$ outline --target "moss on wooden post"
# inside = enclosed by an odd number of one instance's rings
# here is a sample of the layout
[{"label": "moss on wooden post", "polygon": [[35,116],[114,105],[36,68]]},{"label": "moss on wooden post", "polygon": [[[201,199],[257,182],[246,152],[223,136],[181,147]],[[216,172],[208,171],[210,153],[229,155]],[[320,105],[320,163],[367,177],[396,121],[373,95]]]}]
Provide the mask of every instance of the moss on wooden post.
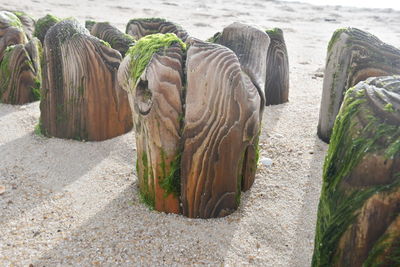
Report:
[{"label": "moss on wooden post", "polygon": [[[358,84],[347,91],[344,101],[336,120],[324,166],[323,175],[323,184],[319,206],[313,259],[312,266],[375,266],[368,263],[386,263],[381,266],[394,266],[400,263],[398,256],[400,242],[400,226],[399,222],[400,210],[400,76],[371,78]],[[384,108],[391,103],[391,109]]]}]

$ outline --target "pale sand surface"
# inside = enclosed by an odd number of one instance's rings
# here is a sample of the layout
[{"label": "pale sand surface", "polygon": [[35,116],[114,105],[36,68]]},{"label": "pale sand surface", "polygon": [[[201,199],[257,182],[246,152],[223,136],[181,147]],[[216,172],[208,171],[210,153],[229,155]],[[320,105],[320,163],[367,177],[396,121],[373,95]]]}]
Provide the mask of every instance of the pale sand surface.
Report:
[{"label": "pale sand surface", "polygon": [[317,7],[304,4],[269,1],[204,1],[197,3],[190,1],[99,1],[9,0],[1,0],[0,7],[25,11],[37,19],[49,12],[60,17],[76,16],[83,24],[85,19],[108,21],[123,30],[129,19],[137,17],[164,17],[180,24],[192,35],[202,39],[207,38],[234,21],[256,24],[264,28],[279,27],[283,28],[289,53],[290,75],[290,103],[265,108],[261,142],[262,156],[273,159],[273,166],[260,166],[255,183],[251,190],[242,195],[242,202],[238,211],[226,218],[206,220],[187,219],[181,216],[164,214],[148,210],[138,199],[136,174],[134,168],[136,159],[134,132],[107,141],[99,142],[83,142],[39,137],[32,133],[40,114],[38,102],[22,106],[0,105],[0,185],[5,185],[6,191],[0,197],[0,265],[35,266],[71,265],[76,266],[98,265],[107,266],[118,264],[169,265],[208,264],[212,265],[309,266],[312,254],[316,214],[321,183],[322,166],[327,146],[317,139],[316,131],[323,78],[311,78],[325,63],[326,46],[334,30],[344,26],[354,26],[370,32],[399,48],[400,32],[400,13],[387,10],[377,10]]}]

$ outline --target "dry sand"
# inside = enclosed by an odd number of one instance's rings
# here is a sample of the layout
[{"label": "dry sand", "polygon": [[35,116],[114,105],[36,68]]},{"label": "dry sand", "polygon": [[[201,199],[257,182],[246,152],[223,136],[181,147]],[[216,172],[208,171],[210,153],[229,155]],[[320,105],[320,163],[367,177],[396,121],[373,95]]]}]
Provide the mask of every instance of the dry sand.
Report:
[{"label": "dry sand", "polygon": [[179,23],[194,36],[205,39],[234,21],[256,24],[264,28],[281,27],[284,31],[289,54],[290,72],[290,103],[265,108],[261,142],[262,156],[273,159],[273,166],[260,166],[253,188],[243,195],[239,211],[222,219],[198,220],[150,211],[138,200],[137,180],[134,168],[136,159],[134,132],[103,142],[85,142],[38,137],[32,132],[39,119],[39,102],[16,107],[0,103],[0,185],[5,185],[5,192],[0,195],[0,265],[37,266],[73,265],[77,266],[98,265],[107,266],[119,264],[170,265],[206,264],[211,265],[309,266],[312,254],[316,214],[321,183],[322,166],[327,146],[316,138],[316,131],[323,78],[313,77],[325,64],[326,46],[334,30],[344,26],[354,26],[373,33],[383,40],[398,47],[400,34],[400,13],[389,10],[378,10],[318,7],[305,4],[268,1],[213,0],[200,3],[156,0],[140,1],[99,1],[9,0],[1,0],[0,8],[26,11],[36,19],[48,13],[61,17],[74,16],[82,22],[86,19],[111,22],[122,30],[131,17],[163,17]]}]

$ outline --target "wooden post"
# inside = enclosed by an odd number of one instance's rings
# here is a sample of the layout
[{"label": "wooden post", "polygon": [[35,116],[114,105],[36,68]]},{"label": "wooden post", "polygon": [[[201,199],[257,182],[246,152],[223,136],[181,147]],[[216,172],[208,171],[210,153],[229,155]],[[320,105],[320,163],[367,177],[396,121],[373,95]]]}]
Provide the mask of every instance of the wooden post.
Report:
[{"label": "wooden post", "polygon": [[352,87],[359,82],[371,77],[396,74],[400,74],[400,50],[384,43],[374,36],[368,33],[355,28],[345,28],[336,30],[329,43],[323,85],[323,90],[320,109],[318,129],[318,135],[324,142],[329,142],[333,126],[335,119],[343,100],[344,95],[347,89]]},{"label": "wooden post", "polygon": [[22,23],[16,15],[10,12],[0,12],[0,101],[4,103],[13,104],[24,104],[40,99],[41,72],[40,67],[40,57],[41,45],[38,39],[34,38],[28,42],[28,38],[24,31],[24,27]]},{"label": "wooden post", "polygon": [[95,37],[89,35],[88,31],[75,20],[63,20],[50,28],[45,37],[43,55],[44,59],[42,97],[40,106],[41,112],[41,129],[43,134],[63,138],[94,141],[100,141],[120,135],[130,130],[132,126],[132,118],[127,93],[118,86],[116,78],[118,68],[121,61],[121,56],[119,52],[109,47],[102,41]]},{"label": "wooden post", "polygon": [[0,102],[11,104],[23,104],[35,101],[40,99],[41,72],[40,65],[40,58],[39,51],[41,47],[40,41],[36,38],[34,38],[26,44],[19,44],[8,47],[5,51],[2,59],[0,63]]},{"label": "wooden post", "polygon": [[183,94],[183,57],[186,46],[173,34],[156,34],[147,36],[139,40],[126,56],[118,72],[118,79],[122,87],[129,91],[131,107],[133,113],[134,127],[136,134],[137,160],[136,170],[138,175],[140,192],[142,200],[151,207],[157,210],[172,213],[180,213],[179,199],[180,193],[180,182],[179,178],[181,150],[180,146],[181,132],[181,120],[183,116],[182,98]]},{"label": "wooden post", "polygon": [[312,266],[398,266],[400,262],[399,256],[400,252],[400,76],[372,77],[348,90],[334,126],[330,144],[323,171],[323,184],[318,212],[318,217]]},{"label": "wooden post", "polygon": [[173,33],[179,38],[183,41],[186,41],[188,34],[182,27],[172,22],[159,18],[146,18],[142,19],[133,19],[128,22],[126,29],[126,33],[132,36],[136,41],[143,37],[151,34],[160,33],[164,34],[169,33]]},{"label": "wooden post", "polygon": [[48,30],[53,26],[59,22],[60,22],[60,19],[50,14],[47,14],[47,15],[39,19],[38,20],[35,25],[35,29],[33,35],[39,39],[42,43],[43,45],[45,37],[45,36]]},{"label": "wooden post", "polygon": [[284,38],[282,29],[277,28],[273,28],[275,29],[267,30],[266,32],[270,38],[271,42],[268,48],[267,59],[267,69],[266,76],[265,91],[266,105],[273,105],[280,104],[284,103],[288,101],[289,89],[289,70],[288,55]]},{"label": "wooden post", "polygon": [[[234,23],[223,29],[222,33],[217,33],[213,38],[214,42],[225,46],[232,50],[237,56],[240,63],[241,70],[247,74],[242,77],[246,82],[246,88],[250,93],[255,87],[260,97],[259,122],[260,123],[259,130],[261,130],[261,123],[265,102],[265,97],[264,93],[267,64],[262,58],[266,58],[269,45],[270,45],[270,39],[266,33],[259,29],[242,23]],[[243,159],[244,163],[248,167],[244,170],[244,174],[241,187],[242,191],[247,191],[253,184],[255,177],[256,167],[258,160],[258,139],[259,133],[257,133],[256,138],[253,139],[253,143],[247,148]]]},{"label": "wooden post", "polygon": [[23,30],[29,40],[31,40],[33,38],[33,34],[35,26],[35,20],[30,16],[24,12],[18,11],[13,11],[13,12],[18,18],[21,22]]},{"label": "wooden post", "polygon": [[120,31],[118,29],[107,22],[99,22],[89,26],[90,28],[90,33],[94,36],[99,38],[110,44],[113,49],[118,50],[121,54],[123,58],[128,49],[134,44],[134,40],[131,36]]},{"label": "wooden post", "polygon": [[16,15],[10,12],[6,11],[0,11],[0,60],[2,60],[4,53],[8,46],[19,44],[26,44],[28,40],[23,30],[22,24]]},{"label": "wooden post", "polygon": [[[261,128],[261,111],[264,106],[262,90],[265,73],[265,60],[269,40],[266,33],[247,26],[237,28],[237,33],[232,33],[223,38],[233,44],[242,42],[243,46],[236,46],[236,52],[247,56],[241,56],[241,62],[233,51],[221,45],[203,42],[189,37],[185,45],[174,33],[149,35],[139,40],[128,52],[118,71],[119,84],[129,92],[136,134],[137,154],[137,172],[142,199],[153,208],[160,211],[179,213],[192,218],[208,218],[225,216],[236,210],[239,204],[241,191],[249,189],[254,180],[258,157],[258,138]],[[249,35],[253,37],[253,42],[244,42]]]}]

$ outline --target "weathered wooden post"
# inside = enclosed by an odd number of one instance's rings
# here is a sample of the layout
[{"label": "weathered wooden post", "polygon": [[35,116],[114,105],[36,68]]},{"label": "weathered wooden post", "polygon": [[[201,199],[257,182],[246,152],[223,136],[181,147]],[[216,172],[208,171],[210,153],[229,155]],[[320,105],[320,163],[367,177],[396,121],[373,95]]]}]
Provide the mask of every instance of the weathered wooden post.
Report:
[{"label": "weathered wooden post", "polygon": [[107,139],[123,134],[130,130],[132,126],[132,118],[127,93],[119,87],[116,79],[117,71],[121,61],[121,56],[119,52],[109,47],[102,41],[95,37],[89,35],[88,31],[75,20],[63,20],[50,28],[45,37],[43,54],[44,59],[42,97],[40,106],[41,112],[41,130],[43,134],[63,138],[96,141]]},{"label": "weathered wooden post", "polygon": [[148,35],[158,33],[166,34],[167,33],[173,33],[184,42],[188,37],[188,33],[180,26],[172,22],[159,18],[140,18],[138,19],[133,19],[128,22],[126,29],[126,33],[132,36],[136,40]]},{"label": "weathered wooden post", "polygon": [[[258,88],[264,88],[265,60],[269,39],[266,33],[247,26],[235,28],[238,32],[223,37],[235,43],[232,36],[237,36],[237,42],[242,42],[243,46],[237,46],[235,52],[245,55],[241,62],[233,51],[221,45],[203,42],[189,37],[185,45],[174,33],[149,35],[139,40],[128,52],[118,72],[118,78],[121,86],[130,92],[130,100],[136,133],[137,155],[137,171],[142,199],[157,210],[167,212],[180,213],[193,218],[208,218],[225,216],[233,212],[239,205],[241,191],[250,187],[254,180],[258,154],[258,136],[261,129],[261,112],[263,108],[263,95]],[[254,42],[243,42],[251,34]],[[238,33],[242,30],[247,32]]]},{"label": "weathered wooden post", "polygon": [[4,103],[15,104],[23,104],[40,99],[40,86],[41,82],[40,57],[41,44],[35,37],[28,42],[28,37],[25,33],[23,24],[15,14],[3,10],[0,14],[0,101]]},{"label": "weathered wooden post", "polygon": [[24,12],[20,11],[15,11],[11,12],[14,13],[18,18],[21,22],[23,30],[29,40],[31,40],[33,38],[33,34],[35,26],[35,20],[30,16]]},{"label": "weathered wooden post", "polygon": [[267,66],[265,87],[265,91],[266,105],[273,105],[280,104],[284,103],[288,101],[289,91],[289,70],[288,55],[286,46],[282,30],[278,28],[274,28],[266,31],[271,40],[270,44],[268,48],[267,59]]},{"label": "weathered wooden post", "polygon": [[318,129],[318,135],[324,142],[329,142],[334,122],[342,102],[346,90],[352,87],[360,81],[362,81],[369,77],[400,74],[400,50],[384,43],[374,36],[368,33],[355,28],[345,28],[336,30],[329,43],[323,85],[323,90],[320,109]]},{"label": "weathered wooden post", "polygon": [[43,45],[45,37],[45,36],[48,30],[53,26],[59,22],[60,22],[60,19],[50,14],[47,14],[47,15],[37,20],[36,24],[35,25],[35,29],[33,35],[39,39],[42,43]]},{"label": "weathered wooden post", "polygon": [[111,47],[121,53],[122,57],[124,57],[127,51],[134,43],[134,38],[129,35],[122,32],[107,22],[99,22],[92,25],[90,23],[90,33],[94,36],[99,38],[110,44]]},{"label": "weathered wooden post", "polygon": [[347,91],[343,104],[336,119],[323,172],[323,184],[319,206],[313,259],[312,266],[399,266],[400,262],[400,113],[400,76],[372,77]]}]

